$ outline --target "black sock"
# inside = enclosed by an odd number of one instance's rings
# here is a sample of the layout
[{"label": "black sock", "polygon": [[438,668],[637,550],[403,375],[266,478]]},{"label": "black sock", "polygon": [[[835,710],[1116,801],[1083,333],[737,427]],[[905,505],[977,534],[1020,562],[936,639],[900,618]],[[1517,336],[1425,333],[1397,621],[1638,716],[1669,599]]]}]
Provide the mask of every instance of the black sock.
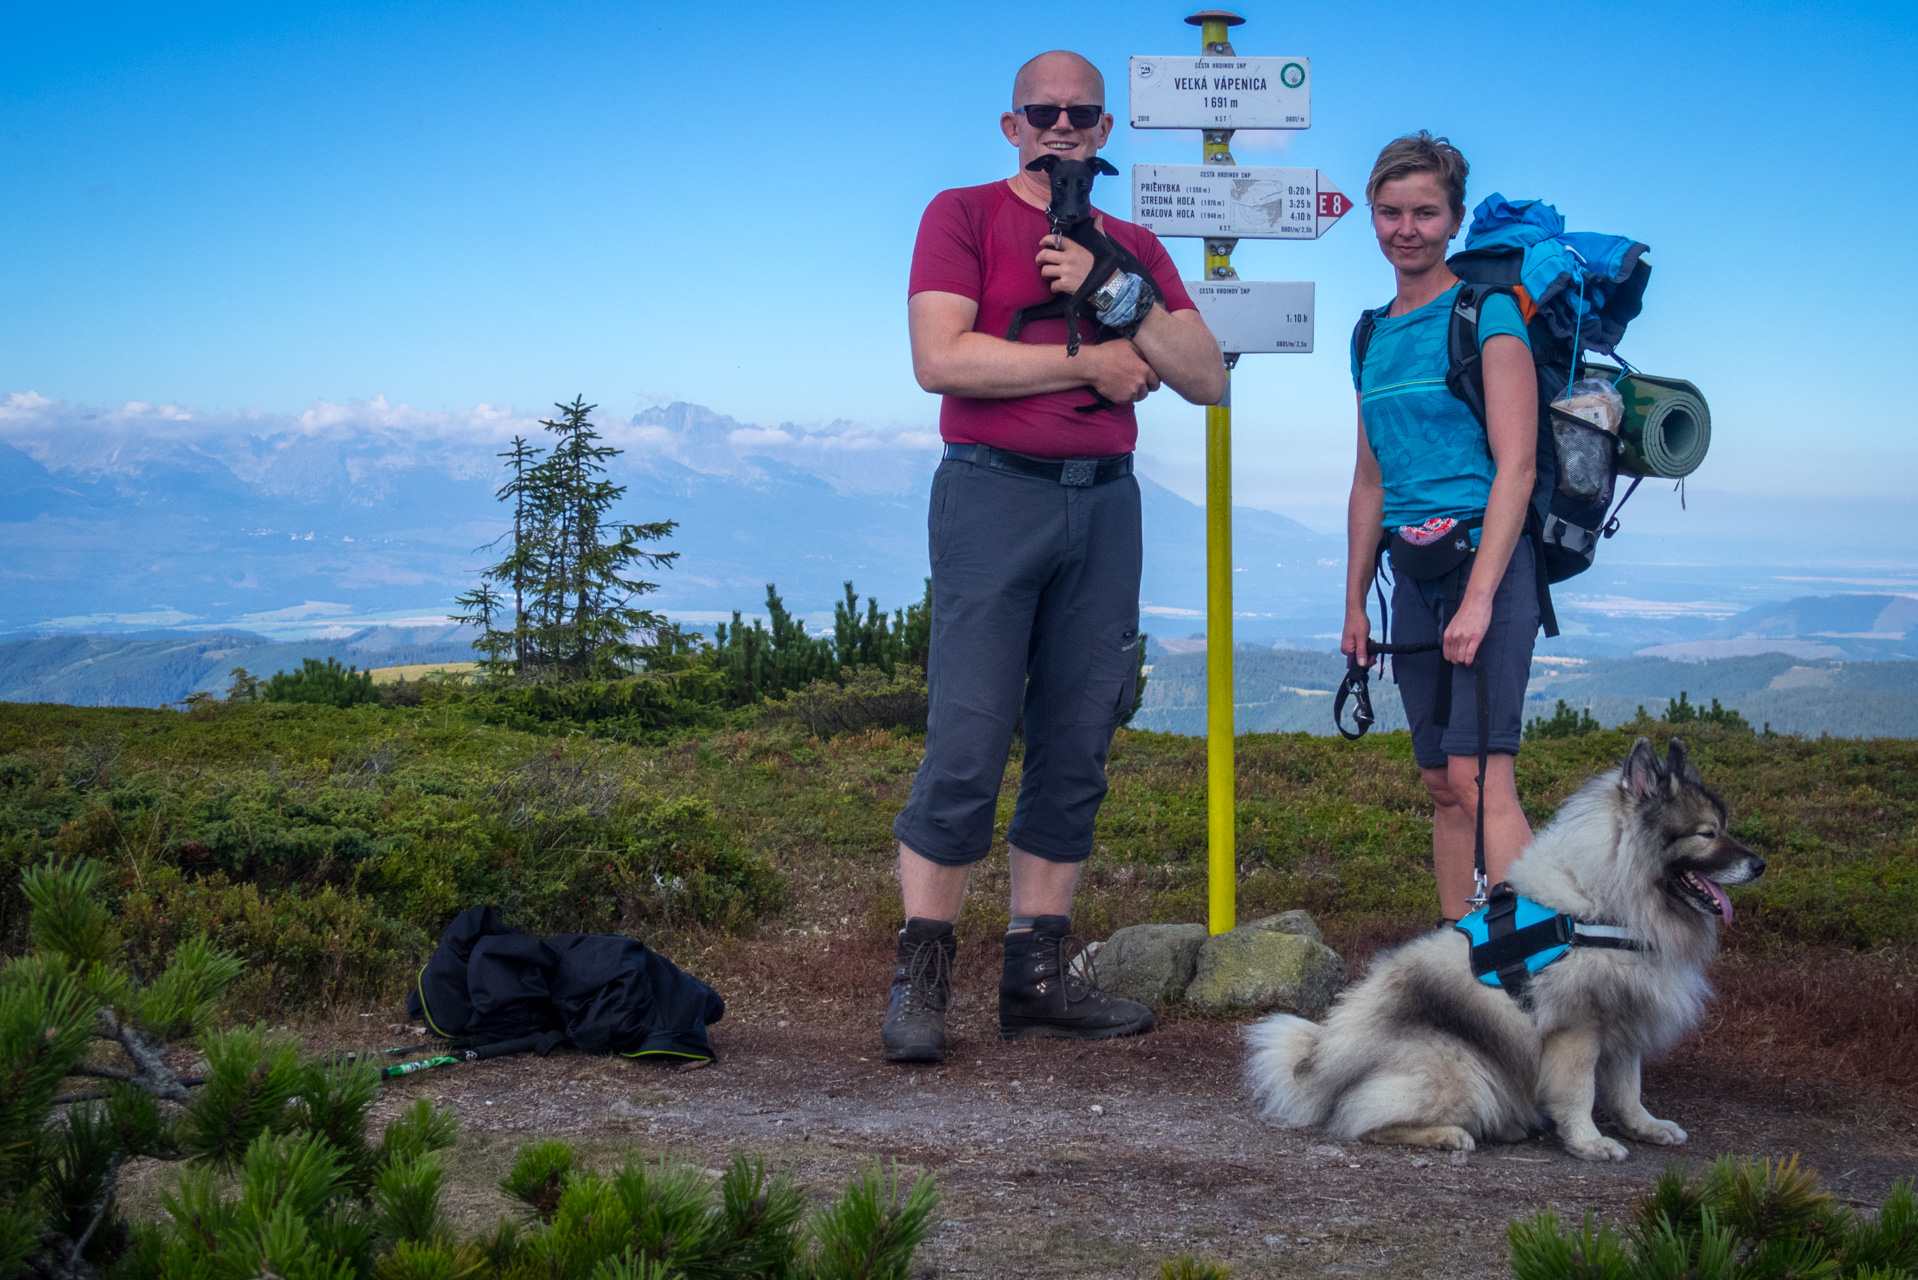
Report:
[{"label": "black sock", "polygon": [[900,932],[901,939],[917,943],[938,940],[953,933],[953,922],[917,917],[910,917]]},{"label": "black sock", "polygon": [[1012,915],[1009,921],[1008,932],[1028,932],[1033,929],[1038,918],[1034,915]]}]

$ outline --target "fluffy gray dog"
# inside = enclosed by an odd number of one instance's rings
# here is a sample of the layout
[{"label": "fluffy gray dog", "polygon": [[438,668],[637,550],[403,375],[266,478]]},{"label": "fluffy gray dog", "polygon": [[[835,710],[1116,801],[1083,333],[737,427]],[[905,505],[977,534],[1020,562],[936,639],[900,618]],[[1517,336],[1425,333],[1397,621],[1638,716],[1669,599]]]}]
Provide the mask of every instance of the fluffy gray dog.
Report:
[{"label": "fluffy gray dog", "polygon": [[1322,1025],[1289,1015],[1274,1015],[1251,1028],[1250,1082],[1269,1116],[1285,1125],[1317,1127],[1336,1137],[1470,1151],[1479,1140],[1518,1141],[1550,1119],[1570,1153],[1589,1160],[1624,1160],[1628,1149],[1599,1132],[1592,1115],[1596,1099],[1627,1137],[1666,1146],[1686,1141],[1681,1126],[1648,1114],[1640,1099],[1640,1060],[1665,1048],[1696,1024],[1711,990],[1705,972],[1716,951],[1718,924],[1733,914],[1722,885],[1747,883],[1761,874],[1765,861],[1729,834],[1724,800],[1707,788],[1675,739],[1662,763],[1647,739],[1638,739],[1622,767],[1595,777],[1568,801],[1510,870],[1509,883],[1521,896],[1583,922],[1620,926],[1638,945],[1631,950],[1575,946],[1532,976],[1520,1001],[1473,976],[1468,938],[1447,928],[1382,955],[1364,981],[1343,995]]}]

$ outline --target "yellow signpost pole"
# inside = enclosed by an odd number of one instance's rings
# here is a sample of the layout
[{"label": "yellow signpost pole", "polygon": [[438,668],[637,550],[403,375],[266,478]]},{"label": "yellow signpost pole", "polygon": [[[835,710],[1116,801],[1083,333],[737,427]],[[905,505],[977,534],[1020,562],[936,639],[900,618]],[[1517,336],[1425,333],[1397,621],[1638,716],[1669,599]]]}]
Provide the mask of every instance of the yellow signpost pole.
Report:
[{"label": "yellow signpost pole", "polygon": [[[1207,644],[1208,925],[1212,935],[1236,927],[1235,782],[1234,738],[1232,504],[1231,471],[1231,371],[1238,357],[1227,355],[1227,392],[1218,405],[1206,408]],[[1201,27],[1203,55],[1233,55],[1227,29],[1243,23],[1243,17],[1219,9],[1189,15],[1185,22]],[[1237,240],[1205,238],[1204,275],[1209,281],[1238,279],[1229,259]],[[1233,130],[1203,130],[1203,164],[1232,166],[1236,163],[1228,148]]]}]

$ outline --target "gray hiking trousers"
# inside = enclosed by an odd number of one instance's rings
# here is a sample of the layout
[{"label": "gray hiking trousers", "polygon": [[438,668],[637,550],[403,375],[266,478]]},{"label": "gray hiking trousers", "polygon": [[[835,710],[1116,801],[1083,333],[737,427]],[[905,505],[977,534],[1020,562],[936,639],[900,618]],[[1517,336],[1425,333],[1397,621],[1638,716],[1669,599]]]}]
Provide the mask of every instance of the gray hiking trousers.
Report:
[{"label": "gray hiking trousers", "polygon": [[914,852],[944,865],[966,865],[985,857],[991,844],[997,801],[1016,723],[1023,712],[1025,748],[1021,790],[1007,833],[1008,843],[1050,861],[1080,862],[1092,851],[1096,816],[1107,789],[1105,765],[1113,732],[1130,708],[1136,686],[1142,544],[1139,488],[1131,474],[1091,486],[1074,486],[950,458],[941,463],[933,480],[929,518],[933,607],[928,679],[930,702],[927,747],[907,805],[894,822],[895,836]]}]

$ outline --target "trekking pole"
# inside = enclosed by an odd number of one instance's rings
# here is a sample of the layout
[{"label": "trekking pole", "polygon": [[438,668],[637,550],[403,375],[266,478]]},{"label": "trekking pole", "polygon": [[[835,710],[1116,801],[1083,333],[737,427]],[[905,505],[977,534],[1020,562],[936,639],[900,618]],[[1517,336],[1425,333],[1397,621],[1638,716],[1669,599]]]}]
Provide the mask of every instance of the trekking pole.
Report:
[{"label": "trekking pole", "polygon": [[[1237,352],[1225,354],[1226,392],[1217,405],[1206,408],[1207,641],[1208,928],[1211,935],[1229,931],[1236,926],[1236,850],[1233,637],[1233,579],[1231,521],[1231,373],[1237,362]],[[1228,37],[1229,28],[1244,23],[1243,17],[1220,10],[1207,10],[1187,16],[1186,23],[1202,28],[1202,55],[1233,55]],[[1237,274],[1229,260],[1237,239],[1206,237],[1205,242],[1205,279],[1237,280]],[[1202,136],[1202,162],[1211,167],[1237,164],[1229,150],[1232,129],[1206,129]]]}]

